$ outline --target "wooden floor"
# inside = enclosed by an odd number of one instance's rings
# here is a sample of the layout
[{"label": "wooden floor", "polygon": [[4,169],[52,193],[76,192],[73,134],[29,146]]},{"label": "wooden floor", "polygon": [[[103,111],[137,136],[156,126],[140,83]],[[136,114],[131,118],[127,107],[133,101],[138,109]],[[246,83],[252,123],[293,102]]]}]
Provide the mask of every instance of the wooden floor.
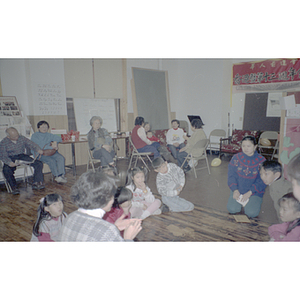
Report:
[{"label": "wooden floor", "polygon": [[[269,241],[268,230],[270,224],[257,219],[251,219],[251,223],[237,223],[232,215],[213,209],[195,205],[195,209],[191,212],[175,213],[167,213],[156,216],[151,216],[143,221],[143,229],[138,235],[136,239],[141,242],[146,241],[164,242],[171,241],[187,242],[230,241]],[[31,237],[32,228],[35,221],[40,198],[49,193],[59,193],[64,199],[65,210],[68,214],[78,208],[70,201],[69,192],[71,187],[78,177],[74,177],[71,172],[67,172],[68,184],[60,184],[51,181],[51,174],[45,174],[46,189],[41,191],[33,191],[30,185],[20,184],[21,195],[12,195],[7,193],[4,184],[0,184],[0,241],[29,241]],[[78,168],[79,175],[85,171],[85,167]]]}]

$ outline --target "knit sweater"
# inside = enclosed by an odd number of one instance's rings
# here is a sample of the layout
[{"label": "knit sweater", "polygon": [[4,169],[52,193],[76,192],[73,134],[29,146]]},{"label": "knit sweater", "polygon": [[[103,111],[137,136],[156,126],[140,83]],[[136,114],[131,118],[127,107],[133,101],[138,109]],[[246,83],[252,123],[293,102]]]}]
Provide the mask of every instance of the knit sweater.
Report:
[{"label": "knit sweater", "polygon": [[132,203],[132,207],[142,207],[145,205],[141,202],[144,201],[145,201],[149,203],[153,203],[155,199],[155,198],[150,189],[147,185],[146,189],[147,191],[145,194],[141,189],[137,188],[135,190],[135,188],[132,184],[125,187],[131,190],[133,194]]},{"label": "knit sweater", "polygon": [[61,229],[59,237],[59,240],[63,242],[73,242],[78,241],[87,242],[108,241],[113,242],[118,241],[122,242],[123,240],[118,229],[115,225],[110,223],[106,221],[101,218],[89,215],[81,212],[77,210],[68,215],[65,223]]},{"label": "knit sweater", "polygon": [[250,190],[252,191],[252,195],[255,196],[263,197],[264,191],[266,186],[260,178],[259,167],[265,160],[265,158],[259,154],[255,150],[255,152],[252,156],[248,156],[242,152],[234,155],[231,160],[228,167],[228,184],[229,188],[233,191],[238,190],[242,194],[244,194]]},{"label": "knit sweater", "polygon": [[185,184],[185,176],[183,170],[175,164],[173,163],[168,163],[168,171],[166,174],[158,173],[156,179],[156,183],[158,192],[163,196],[177,196],[178,194],[178,190],[177,192],[176,187],[180,185],[183,187]]}]

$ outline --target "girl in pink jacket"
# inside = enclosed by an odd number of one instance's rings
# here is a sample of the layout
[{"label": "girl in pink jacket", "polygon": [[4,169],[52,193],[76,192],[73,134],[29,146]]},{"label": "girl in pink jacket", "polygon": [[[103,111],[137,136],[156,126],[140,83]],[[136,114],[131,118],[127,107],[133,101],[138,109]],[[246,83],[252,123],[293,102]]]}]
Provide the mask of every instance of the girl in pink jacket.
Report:
[{"label": "girl in pink jacket", "polygon": [[277,241],[275,242],[284,241],[300,241],[300,202],[294,197],[293,193],[288,193],[283,196],[279,201],[280,210],[279,211],[280,218],[283,222],[283,223],[270,226],[268,230],[271,240],[269,241]]}]

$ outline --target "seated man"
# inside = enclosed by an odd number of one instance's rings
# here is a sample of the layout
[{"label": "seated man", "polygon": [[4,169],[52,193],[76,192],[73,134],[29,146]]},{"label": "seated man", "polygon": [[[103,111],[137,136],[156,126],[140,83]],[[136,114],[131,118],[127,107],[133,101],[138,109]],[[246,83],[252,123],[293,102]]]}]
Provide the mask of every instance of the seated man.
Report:
[{"label": "seated man", "polygon": [[[12,194],[16,195],[20,193],[17,188],[17,184],[14,175],[17,165],[16,160],[28,161],[29,162],[33,161],[33,158],[26,154],[25,153],[26,146],[27,147],[39,153],[39,154],[43,154],[43,150],[36,144],[22,135],[19,135],[18,131],[15,128],[11,127],[6,130],[6,136],[0,143],[0,158],[3,162],[3,174],[12,189]],[[36,190],[45,188],[43,184],[43,175],[42,171],[43,167],[43,163],[39,160],[35,160],[31,165],[34,169],[33,182],[32,188]]]}]

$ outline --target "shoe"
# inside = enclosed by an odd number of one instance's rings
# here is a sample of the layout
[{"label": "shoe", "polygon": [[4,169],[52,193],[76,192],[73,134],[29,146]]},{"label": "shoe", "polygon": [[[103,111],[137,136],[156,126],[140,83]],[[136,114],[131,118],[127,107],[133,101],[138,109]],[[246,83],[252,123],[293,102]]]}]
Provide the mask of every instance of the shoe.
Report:
[{"label": "shoe", "polygon": [[42,182],[36,182],[32,184],[32,189],[35,190],[40,190],[45,188],[45,187]]},{"label": "shoe", "polygon": [[191,170],[191,167],[189,165],[182,170],[186,173]]},{"label": "shoe", "polygon": [[164,204],[163,204],[160,209],[161,209],[162,214],[163,213],[166,213],[170,211],[168,206]]},{"label": "shoe", "polygon": [[162,213],[161,209],[156,209],[158,210],[154,211],[152,215],[160,215]]},{"label": "shoe", "polygon": [[55,181],[59,183],[67,183],[67,179],[61,176],[57,177],[55,177]]},{"label": "shoe", "polygon": [[20,193],[19,189],[15,188],[17,189],[12,190],[12,194],[15,195],[21,194]]}]

